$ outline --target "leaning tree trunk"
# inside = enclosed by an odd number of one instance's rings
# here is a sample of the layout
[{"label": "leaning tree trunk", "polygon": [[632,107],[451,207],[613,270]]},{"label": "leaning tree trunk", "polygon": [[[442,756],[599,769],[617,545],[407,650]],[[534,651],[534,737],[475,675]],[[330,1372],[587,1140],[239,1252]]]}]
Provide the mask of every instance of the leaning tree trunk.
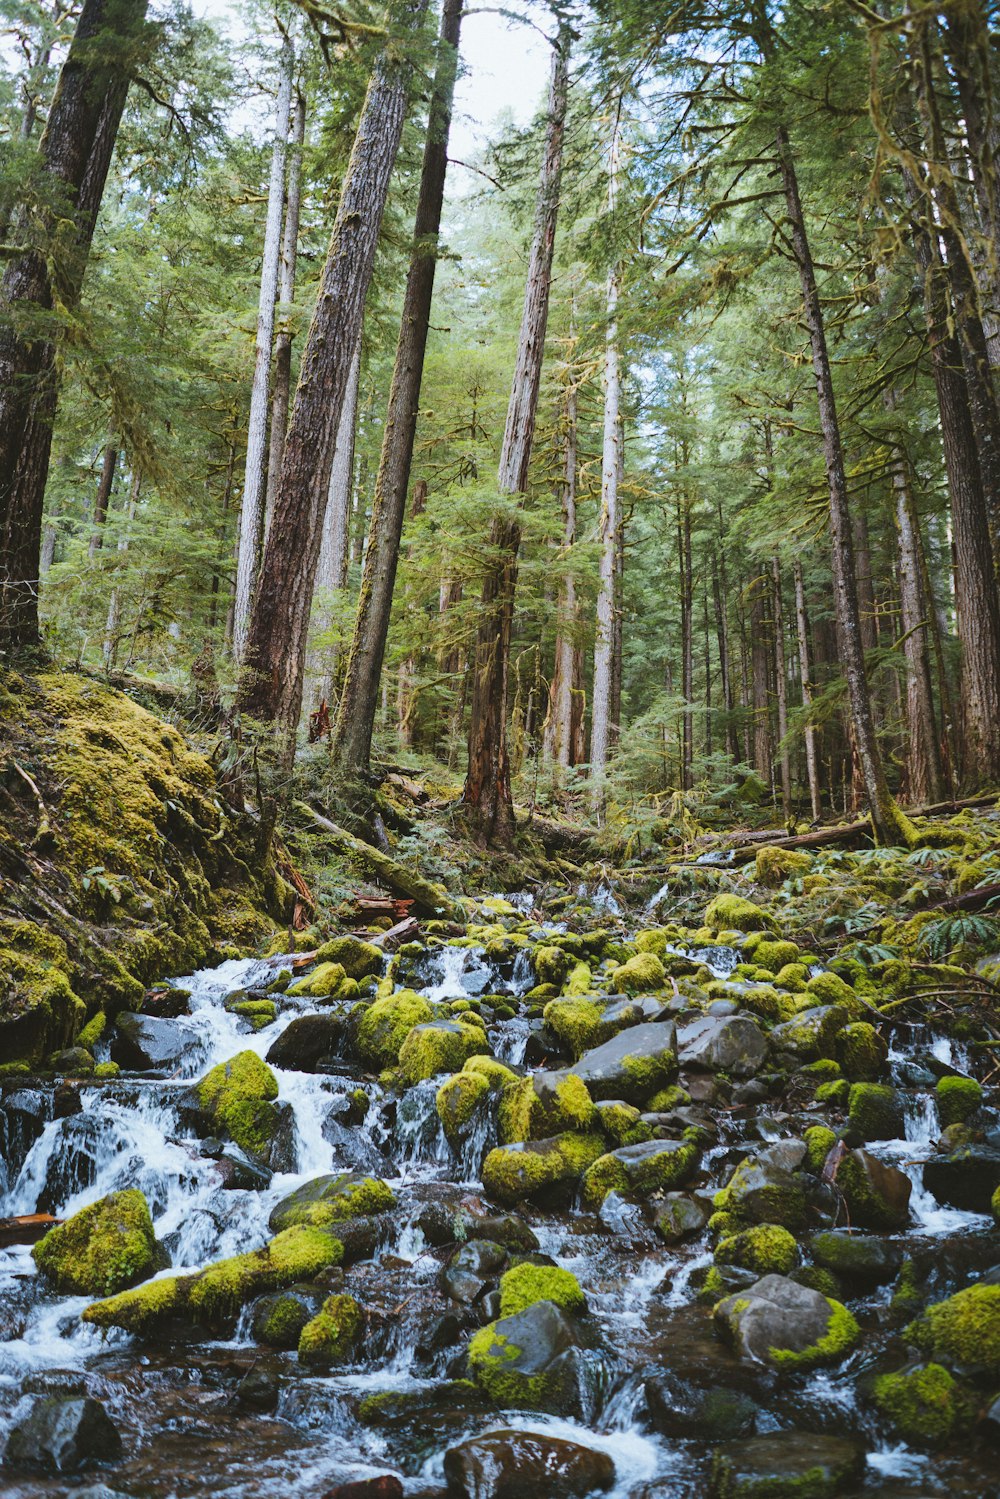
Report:
[{"label": "leaning tree trunk", "polygon": [[853,733],[874,835],[879,843],[891,844],[907,841],[908,828],[888,788],[876,731],[862,645],[846,474],[822,310],[787,128],[782,123],[776,130],[776,146],[794,254],[799,272],[806,324],[809,333],[817,390],[829,495],[835,612],[841,661],[847,682]]},{"label": "leaning tree trunk", "polygon": [[439,56],[429,114],[411,255],[379,467],[372,506],[357,613],[333,739],[334,757],[341,771],[353,780],[368,773],[381,674],[389,628],[413,453],[435,275],[447,163],[447,151],[459,47],[462,0],[445,0],[441,19]]},{"label": "leaning tree trunk", "polygon": [[245,652],[259,552],[265,482],[265,455],[267,443],[270,373],[281,242],[290,105],[294,64],[294,48],[287,35],[282,44],[259,292],[254,366],[248,422],[245,476],[239,528],[234,607],[233,652],[237,664],[242,661]]},{"label": "leaning tree trunk", "polygon": [[[813,692],[811,679],[803,571],[800,558],[796,558],[794,567],[796,610],[796,627],[803,706],[808,714],[811,707]],[[804,733],[807,775],[813,821],[819,821],[822,812],[821,796],[818,766],[816,729],[807,716]]]},{"label": "leaning tree trunk", "polygon": [[[54,316],[47,334],[38,325],[57,305],[71,314],[78,305],[96,222],[145,17],[146,0],[85,0],[38,149],[43,168],[53,187],[53,200],[32,223],[25,209],[13,232],[14,242],[25,247],[9,260],[0,287],[0,651],[38,642],[38,592],[43,506],[59,387]],[[68,217],[74,232],[63,241],[50,267],[45,245]]]},{"label": "leaning tree trunk", "polygon": [[[504,507],[494,518],[489,532],[489,555],[483,584],[472,688],[467,772],[463,795],[477,837],[485,843],[509,846],[513,838],[514,820],[506,731],[508,666],[521,529],[518,510]],[[558,207],[568,83],[569,27],[562,25],[555,49],[549,99],[545,152],[537,200],[517,358],[498,473],[498,489],[502,497],[526,492],[542,368]]]},{"label": "leaning tree trunk", "polygon": [[285,219],[281,248],[277,289],[278,304],[284,309],[275,339],[265,511],[265,536],[270,524],[283,461],[290,400],[293,336],[291,322],[296,280],[301,199],[301,179],[306,117],[306,100],[300,91],[296,99],[287,171],[287,185],[285,197]]},{"label": "leaning tree trunk", "polygon": [[[379,57],[372,74],[349,161],[305,351],[288,434],[282,474],[252,610],[236,706],[243,715],[280,725],[286,762],[294,755],[294,737],[301,707],[306,637],[335,446],[354,351],[357,346],[390,179],[400,144],[412,68],[404,38],[395,37]],[[428,0],[404,0],[399,17],[404,33],[416,33],[422,22]]]}]

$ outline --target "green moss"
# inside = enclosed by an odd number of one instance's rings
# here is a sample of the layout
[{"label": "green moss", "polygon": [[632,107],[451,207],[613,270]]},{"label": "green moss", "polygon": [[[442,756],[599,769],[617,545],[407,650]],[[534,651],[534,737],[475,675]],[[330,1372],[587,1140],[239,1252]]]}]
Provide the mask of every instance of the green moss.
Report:
[{"label": "green moss", "polygon": [[529,1142],[522,1146],[499,1147],[489,1152],[484,1162],[482,1173],[483,1183],[488,1195],[499,1203],[512,1204],[536,1194],[559,1183],[570,1183],[579,1179],[590,1165],[604,1153],[605,1145],[602,1136],[566,1134],[547,1141]]},{"label": "green moss", "polygon": [[873,1081],[883,1073],[888,1053],[887,1043],[869,1022],[857,1021],[845,1027],[837,1036],[836,1049],[845,1075],[852,1081]]},{"label": "green moss", "polygon": [[184,1311],[187,1303],[187,1292],[193,1277],[170,1277],[149,1282],[135,1289],[122,1292],[108,1299],[96,1302],[84,1309],[80,1316],[83,1322],[105,1329],[117,1327],[139,1337],[151,1335]]},{"label": "green moss", "polygon": [[614,969],[610,977],[610,986],[613,992],[632,994],[656,992],[665,985],[666,975],[663,964],[655,954],[650,952],[640,952],[630,958],[622,965]]},{"label": "green moss", "polygon": [[806,984],[806,993],[816,1005],[845,1007],[851,1020],[856,1020],[864,1011],[853,989],[836,973],[828,971],[812,976]]},{"label": "green moss", "polygon": [[85,1025],[76,1038],[76,1045],[91,1051],[103,1036],[107,1025],[107,1017],[103,1011],[98,1011]]},{"label": "green moss", "polygon": [[825,1334],[815,1345],[799,1351],[777,1348],[769,1348],[767,1356],[777,1369],[785,1371],[812,1369],[830,1363],[839,1361],[848,1354],[860,1338],[860,1327],[852,1313],[839,1301],[826,1297],[830,1312],[830,1316]]},{"label": "green moss", "polygon": [[592,1001],[580,998],[558,998],[550,1001],[545,1007],[543,1014],[545,1023],[569,1050],[574,1060],[578,1060],[586,1050],[596,1044],[599,1029],[603,1014],[602,1006]]},{"label": "green moss", "polygon": [[905,1336],[926,1355],[974,1367],[982,1367],[994,1374],[1000,1373],[1000,1286],[979,1284],[971,1286],[942,1301],[928,1307],[923,1316],[905,1328]]},{"label": "green moss", "polygon": [[149,1277],[168,1261],[157,1243],[148,1206],[141,1190],[129,1189],[109,1195],[51,1229],[32,1249],[32,1256],[42,1277],[61,1294],[110,1296]]},{"label": "green moss", "polygon": [[904,1127],[902,1103],[894,1088],[873,1083],[855,1083],[850,1087],[849,1102],[849,1119],[851,1127],[866,1141],[902,1138]]},{"label": "green moss", "polygon": [[531,960],[533,969],[539,984],[551,984],[557,992],[561,987],[569,969],[570,955],[562,949],[554,945],[540,945],[532,951]]},{"label": "green moss", "polygon": [[291,995],[298,995],[321,998],[330,998],[337,997],[347,976],[343,964],[331,962],[322,962],[311,973],[294,983],[287,992]]},{"label": "green moss", "polygon": [[313,1278],[321,1271],[340,1262],[343,1256],[343,1245],[331,1235],[316,1227],[296,1226],[282,1231],[262,1249],[217,1262],[190,1278],[186,1296],[188,1310],[198,1324],[214,1327],[226,1324],[237,1315],[241,1307],[259,1295]]},{"label": "green moss", "polygon": [[809,976],[808,968],[802,963],[790,963],[782,966],[776,974],[774,982],[778,987],[791,993],[800,993],[805,990]]},{"label": "green moss", "polygon": [[412,1029],[431,1020],[434,1011],[428,1001],[413,990],[404,989],[396,993],[376,1000],[362,1015],[357,1025],[357,1046],[363,1060],[375,1069],[389,1068],[397,1063],[401,1047]]},{"label": "green moss", "polygon": [[566,1310],[581,1311],[586,1309],[586,1299],[575,1275],[562,1268],[523,1263],[512,1268],[503,1275],[500,1282],[501,1317],[509,1317],[540,1301],[549,1301]]},{"label": "green moss", "polygon": [[851,1090],[851,1084],[845,1079],[840,1079],[822,1083],[816,1088],[815,1099],[818,1103],[824,1104],[828,1103],[837,1108],[848,1109]]},{"label": "green moss", "polygon": [[436,1096],[436,1108],[447,1138],[453,1142],[459,1139],[471,1122],[483,1100],[491,1094],[489,1079],[477,1073],[462,1071],[451,1076],[438,1090]]},{"label": "green moss", "polygon": [[603,1133],[618,1146],[644,1142],[652,1137],[652,1128],[642,1120],[640,1110],[633,1105],[612,1101],[598,1106],[597,1113],[597,1122]]},{"label": "green moss", "polygon": [[199,1108],[213,1120],[213,1126],[253,1156],[260,1158],[267,1156],[279,1117],[271,1102],[278,1096],[278,1084],[271,1069],[254,1052],[246,1051],[212,1069],[195,1087]]},{"label": "green moss", "polygon": [[791,849],[785,849],[768,846],[757,850],[755,865],[755,876],[757,881],[766,886],[777,887],[790,878],[808,875],[812,867],[813,860],[809,854]]},{"label": "green moss", "polygon": [[734,1235],[720,1240],[713,1255],[718,1263],[733,1265],[762,1274],[789,1274],[799,1263],[798,1247],[792,1234],[781,1226],[770,1224],[759,1224]]},{"label": "green moss", "polygon": [[948,1076],[938,1079],[935,1091],[938,1114],[942,1127],[965,1123],[981,1106],[983,1095],[982,1086],[972,1078]]},{"label": "green moss", "polygon": [[705,911],[705,925],[716,931],[731,930],[748,932],[758,930],[766,931],[775,929],[775,923],[772,917],[760,907],[752,902],[733,894],[724,893],[716,896]]},{"label": "green moss", "polygon": [[775,940],[761,940],[756,944],[753,955],[755,964],[775,975],[787,965],[795,964],[799,956],[799,950],[796,944],[789,941]]},{"label": "green moss", "polygon": [[563,987],[566,995],[571,997],[583,995],[589,992],[592,986],[593,978],[590,965],[585,960],[578,960],[571,968]]},{"label": "green moss", "polygon": [[491,1056],[483,1055],[474,1055],[466,1061],[462,1069],[464,1073],[485,1077],[494,1091],[502,1091],[519,1080],[518,1075],[503,1063]]},{"label": "green moss", "polygon": [[351,936],[342,936],[327,941],[315,952],[318,964],[332,964],[342,966],[347,977],[357,981],[367,977],[381,975],[384,962],[384,952],[372,944]]},{"label": "green moss", "polygon": [[570,1130],[587,1131],[596,1123],[595,1108],[585,1084],[575,1075],[570,1073],[558,1080],[553,1091],[547,1085],[547,1079],[541,1078],[541,1091],[537,1091],[534,1076],[527,1076],[507,1090],[501,1102],[499,1113],[501,1137],[504,1143],[522,1142],[531,1139],[547,1139],[561,1132]]},{"label": "green moss", "polygon": [[298,1357],[301,1362],[313,1368],[326,1368],[346,1360],[360,1338],[364,1320],[363,1312],[358,1302],[350,1295],[332,1295],[325,1301],[320,1312],[303,1327],[298,1341]]},{"label": "green moss", "polygon": [[634,1160],[623,1158],[621,1150],[603,1155],[588,1168],[583,1179],[582,1193],[585,1204],[598,1209],[610,1192],[648,1194],[659,1191],[669,1191],[684,1185],[690,1179],[700,1160],[700,1152],[696,1144],[688,1143],[673,1152],[664,1151]]},{"label": "green moss", "polygon": [[399,1065],[404,1078],[411,1085],[443,1073],[460,1071],[468,1058],[488,1050],[488,1044],[481,1025],[472,1024],[464,1016],[455,1021],[432,1021],[417,1025],[410,1030],[399,1051]]},{"label": "green moss", "polygon": [[294,1191],[276,1205],[271,1214],[270,1225],[273,1230],[285,1230],[298,1224],[324,1229],[352,1218],[376,1215],[390,1211],[396,1206],[396,1198],[391,1188],[383,1181],[350,1173],[340,1173],[317,1178]]},{"label": "green moss", "polygon": [[504,1409],[534,1409],[560,1413],[570,1410],[580,1401],[576,1371],[562,1366],[528,1376],[515,1366],[523,1351],[507,1337],[517,1324],[505,1318],[497,1323],[491,1323],[474,1334],[468,1350],[470,1372],[494,1402]]},{"label": "green moss", "polygon": [[226,1006],[230,1013],[236,1014],[248,1021],[252,1030],[256,1032],[265,1028],[273,1023],[277,1014],[277,1007],[273,1001],[265,999],[241,1000],[230,1003]]},{"label": "green moss", "polygon": [[896,1325],[913,1317],[921,1311],[925,1302],[924,1290],[914,1262],[908,1259],[903,1262],[893,1290],[890,1306]]},{"label": "green moss", "polygon": [[833,1130],[825,1126],[818,1125],[807,1128],[803,1137],[807,1147],[806,1166],[815,1176],[820,1174],[830,1151],[836,1143],[837,1137]]},{"label": "green moss", "polygon": [[648,1112],[666,1113],[685,1107],[691,1103],[691,1095],[676,1083],[653,1094],[649,1099],[646,1107]]},{"label": "green moss", "polygon": [[921,1367],[881,1376],[874,1381],[873,1394],[877,1411],[904,1440],[936,1446],[948,1441],[971,1426],[973,1412],[959,1385],[949,1371],[938,1364],[930,1363]]},{"label": "green moss", "polygon": [[61,940],[29,922],[0,922],[0,1035],[6,1060],[36,1065],[50,1052],[72,1044],[86,1017],[86,1006],[72,988],[68,972],[70,965],[66,946]]},{"label": "green moss", "polygon": [[266,1297],[254,1310],[253,1333],[256,1340],[275,1348],[286,1349],[296,1349],[303,1328],[310,1319],[308,1310],[302,1299],[296,1295],[284,1293]]},{"label": "green moss", "polygon": [[121,1070],[118,1064],[112,1061],[108,1061],[97,1064],[94,1069],[94,1078],[107,1078],[119,1076]]}]

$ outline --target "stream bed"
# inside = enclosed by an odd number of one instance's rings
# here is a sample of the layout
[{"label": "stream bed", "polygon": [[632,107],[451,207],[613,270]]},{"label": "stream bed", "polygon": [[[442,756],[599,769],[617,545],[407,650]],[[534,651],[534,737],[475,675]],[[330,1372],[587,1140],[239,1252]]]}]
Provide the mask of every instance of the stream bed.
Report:
[{"label": "stream bed", "polygon": [[[713,1324],[712,1303],[760,1277],[713,1260],[712,1199],[743,1160],[777,1161],[811,1127],[838,1117],[762,1058],[748,1067],[685,1059],[684,1026],[700,1015],[684,992],[634,999],[635,1024],[679,1027],[681,1097],[672,1110],[637,1111],[646,1140],[697,1140],[697,1160],[680,1192],[613,1190],[587,1203],[565,1180],[520,1199],[499,1201],[483,1187],[483,1161],[498,1144],[496,1108],[482,1110],[448,1143],[436,1105],[442,1075],[397,1091],[360,1063],[350,1044],[304,1069],[273,1063],[281,1137],[266,1169],[217,1139],[198,1138],[184,1109],[191,1083],[242,1052],[265,1058],[292,1022],[330,1008],[312,997],[279,995],[278,1017],[256,1030],[226,1000],[264,994],[290,958],[236,960],[170,982],[189,993],[188,1012],[156,1022],[162,1062],[99,1079],[6,1079],[0,1092],[0,1216],[45,1212],[65,1219],[117,1191],[141,1189],[174,1277],[267,1244],[274,1207],[315,1178],[349,1171],[386,1182],[395,1205],[374,1220],[373,1241],[326,1273],[321,1292],[352,1295],[364,1310],[364,1332],[349,1357],[332,1369],[304,1367],[295,1350],[262,1343],[252,1304],[221,1334],[188,1330],[141,1339],[80,1321],[93,1297],[56,1295],[40,1278],[28,1246],[0,1250],[0,1448],[41,1399],[92,1396],[119,1432],[122,1453],[113,1463],[49,1473],[0,1467],[0,1490],[11,1499],[54,1493],[139,1499],[316,1499],[386,1474],[399,1481],[366,1492],[479,1499],[607,1493],[614,1499],[690,1499],[707,1494],[884,1494],[889,1499],[1000,1494],[990,1387],[979,1382],[975,1429],[941,1445],[903,1440],[870,1399],[871,1380],[914,1361],[901,1336],[900,1291],[918,1281],[914,1312],[971,1284],[1000,1282],[1000,1240],[990,1215],[944,1202],[923,1183],[939,1135],[937,1080],[971,1073],[970,1056],[947,1037],[914,1025],[893,1028],[880,1082],[895,1089],[901,1123],[896,1137],[865,1142],[871,1156],[909,1179],[908,1217],[899,1228],[858,1233],[878,1246],[879,1269],[835,1282],[861,1333],[847,1355],[824,1366],[787,1371],[741,1355]],[[499,1316],[497,1281],[522,1257],[572,1272],[587,1301],[571,1361],[574,1390],[557,1411],[497,1402],[469,1380],[469,1337]],[[524,996],[536,980],[525,954],[496,962],[479,946],[439,943],[408,959],[407,985],[440,1013],[463,1001],[485,1014],[486,1050],[520,1076],[574,1070]],[[808,1284],[813,1233],[846,1229],[832,1190],[815,1174],[809,1222],[796,1227],[800,1280]],[[851,1444],[855,1459],[834,1480],[783,1488],[825,1444]],[[726,982],[741,954],[725,945],[694,956],[717,984]],[[738,986],[706,1007],[709,1021],[746,1017]],[[718,1453],[751,1442],[757,1469],[719,1466]],[[683,1233],[665,1233],[662,1206],[691,1203]],[[987,1092],[979,1120],[987,1145],[996,1123]],[[565,929],[539,925],[533,941],[548,944]],[[465,1444],[468,1461],[445,1456]]]}]

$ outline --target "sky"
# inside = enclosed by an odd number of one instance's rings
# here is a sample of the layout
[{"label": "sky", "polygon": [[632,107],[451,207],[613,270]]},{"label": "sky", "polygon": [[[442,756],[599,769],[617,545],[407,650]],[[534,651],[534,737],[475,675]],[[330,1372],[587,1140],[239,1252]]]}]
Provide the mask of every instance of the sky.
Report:
[{"label": "sky", "polygon": [[[448,155],[460,161],[471,161],[496,131],[497,120],[509,113],[517,124],[528,123],[542,100],[550,69],[551,49],[536,27],[510,21],[494,11],[513,7],[499,0],[473,0],[463,21],[461,51],[464,72],[458,83]],[[209,15],[238,29],[238,8],[224,0],[194,0],[193,9],[200,15]]]}]

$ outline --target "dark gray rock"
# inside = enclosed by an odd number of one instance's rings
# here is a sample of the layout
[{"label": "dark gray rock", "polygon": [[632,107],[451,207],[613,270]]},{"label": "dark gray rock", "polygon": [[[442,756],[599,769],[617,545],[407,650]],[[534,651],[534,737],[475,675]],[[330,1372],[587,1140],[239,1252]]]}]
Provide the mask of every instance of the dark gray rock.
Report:
[{"label": "dark gray rock", "polygon": [[115,1032],[111,1041],[111,1059],[127,1070],[173,1072],[191,1051],[192,1031],[173,1019],[163,1019],[132,1012],[123,1012],[117,1016]]},{"label": "dark gray rock", "polygon": [[595,1100],[619,1099],[640,1105],[674,1078],[677,1072],[676,1029],[671,1022],[652,1022],[630,1027],[600,1046],[586,1052],[570,1070],[583,1080]]},{"label": "dark gray rock", "polygon": [[4,1457],[5,1465],[14,1469],[47,1473],[68,1473],[78,1471],[91,1463],[117,1460],[122,1454],[121,1438],[103,1405],[93,1398],[51,1395],[38,1398],[27,1417],[13,1428],[9,1436]]},{"label": "dark gray rock", "polygon": [[825,1499],[850,1489],[863,1480],[865,1468],[864,1448],[847,1438],[791,1431],[785,1431],[738,1442],[719,1449],[714,1458],[712,1493],[746,1499],[772,1499],[775,1495],[808,1494],[809,1499]]},{"label": "dark gray rock", "polygon": [[268,1050],[265,1059],[269,1065],[282,1069],[312,1072],[324,1061],[332,1061],[345,1034],[344,1023],[339,1015],[328,1013],[316,1013],[297,1016],[276,1039]]},{"label": "dark gray rock", "polygon": [[850,1335],[837,1340],[838,1346],[821,1347],[825,1340],[837,1332],[832,1323],[835,1313],[826,1296],[783,1275],[767,1275],[744,1290],[719,1302],[713,1313],[715,1325],[742,1358],[778,1367],[809,1368],[845,1356],[854,1341]]},{"label": "dark gray rock", "polygon": [[467,1304],[475,1303],[495,1281],[507,1260],[507,1252],[502,1246],[484,1239],[473,1239],[457,1249],[441,1272],[440,1281],[442,1290],[454,1300]]},{"label": "dark gray rock", "polygon": [[948,1155],[934,1157],[925,1163],[923,1170],[923,1184],[937,1201],[966,1211],[989,1214],[993,1194],[1000,1185],[1000,1148],[987,1145],[970,1145]]},{"label": "dark gray rock", "polygon": [[758,1072],[767,1053],[767,1041],[756,1021],[747,1016],[736,1014],[703,1016],[680,1026],[677,1033],[678,1054],[681,1065],[712,1072],[721,1071],[735,1077],[751,1077]]}]

